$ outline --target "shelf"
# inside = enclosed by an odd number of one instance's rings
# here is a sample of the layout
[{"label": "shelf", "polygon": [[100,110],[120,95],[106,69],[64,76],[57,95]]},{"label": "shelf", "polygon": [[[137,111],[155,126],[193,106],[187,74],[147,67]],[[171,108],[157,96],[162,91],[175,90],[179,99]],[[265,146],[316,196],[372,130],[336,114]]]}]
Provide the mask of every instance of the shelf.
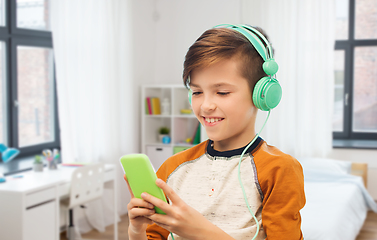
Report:
[{"label": "shelf", "polygon": [[188,144],[182,143],[177,143],[175,144],[174,145],[174,146],[181,147],[192,147],[196,145],[192,144]]},{"label": "shelf", "polygon": [[172,115],[149,115],[145,114],[144,116],[147,118],[195,118],[197,117],[193,114],[188,114]]},{"label": "shelf", "polygon": [[148,118],[170,118],[173,116],[171,115],[149,115],[145,114],[144,116]]},{"label": "shelf", "polygon": [[[181,114],[181,109],[190,109],[190,106],[187,95],[188,91],[184,86],[178,85],[147,85],[142,87],[141,108],[145,110],[145,100],[148,98],[160,98],[160,105],[163,99],[168,99],[170,103],[170,115],[149,115],[143,110],[141,114],[142,118],[141,129],[142,134],[141,139],[142,152],[148,155],[150,159],[158,165],[177,152],[182,151],[195,145],[185,143],[186,139],[191,138],[192,140],[197,132],[198,125],[200,127],[199,121],[196,118],[195,114]],[[158,141],[158,129],[161,127],[168,127],[170,131],[171,144],[164,144]]]},{"label": "shelf", "polygon": [[194,144],[180,143],[174,143],[166,144],[158,142],[149,142],[145,144],[149,146],[160,147],[176,147],[174,146],[183,147],[191,147],[195,146]]},{"label": "shelf", "polygon": [[180,114],[178,115],[174,115],[171,117],[178,118],[195,118],[197,117],[193,114]]},{"label": "shelf", "polygon": [[168,144],[166,144],[159,142],[149,142],[145,144],[149,146],[160,147],[172,147],[173,145],[172,143]]}]

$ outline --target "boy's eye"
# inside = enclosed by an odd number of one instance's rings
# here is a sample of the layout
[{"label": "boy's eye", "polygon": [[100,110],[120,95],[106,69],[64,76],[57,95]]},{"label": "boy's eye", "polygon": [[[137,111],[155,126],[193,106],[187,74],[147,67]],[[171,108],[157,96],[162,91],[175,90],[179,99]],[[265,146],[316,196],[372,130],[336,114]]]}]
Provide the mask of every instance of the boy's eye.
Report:
[{"label": "boy's eye", "polygon": [[224,96],[229,94],[229,92],[218,92],[217,94]]},{"label": "boy's eye", "polygon": [[191,93],[193,94],[191,95],[198,95],[202,93],[203,92],[196,91]]}]

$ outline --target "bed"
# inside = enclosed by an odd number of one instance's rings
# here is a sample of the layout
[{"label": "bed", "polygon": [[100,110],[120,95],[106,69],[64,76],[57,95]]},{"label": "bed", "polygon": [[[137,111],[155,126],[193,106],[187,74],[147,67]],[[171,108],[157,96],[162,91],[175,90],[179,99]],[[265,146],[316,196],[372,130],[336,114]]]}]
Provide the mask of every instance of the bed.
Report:
[{"label": "bed", "polygon": [[302,230],[305,240],[355,240],[366,219],[367,213],[370,210],[377,212],[377,205],[366,189],[367,179],[367,164],[355,163],[344,161],[330,159],[316,158],[301,158],[299,160],[304,169],[306,204],[301,211],[302,221]]}]

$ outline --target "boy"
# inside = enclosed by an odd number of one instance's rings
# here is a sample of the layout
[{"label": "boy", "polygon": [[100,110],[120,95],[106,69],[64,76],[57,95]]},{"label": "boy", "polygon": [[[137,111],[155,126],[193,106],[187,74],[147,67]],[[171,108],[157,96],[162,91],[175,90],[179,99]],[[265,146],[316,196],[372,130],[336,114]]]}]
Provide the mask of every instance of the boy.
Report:
[{"label": "boy", "polygon": [[[252,99],[252,94],[259,79],[268,75],[262,66],[266,59],[262,58],[260,50],[242,33],[228,26],[208,30],[191,46],[186,55],[183,76],[184,83],[192,92],[192,108],[197,118],[204,127],[210,139],[171,157],[158,169],[156,184],[165,192],[170,204],[165,203],[146,193],[141,194],[143,199],[132,198],[128,206],[130,224],[129,229],[129,239],[172,239],[168,233],[173,234],[175,240],[182,239],[269,239],[284,239],[295,240],[302,239],[300,210],[305,205],[304,183],[301,165],[292,157],[267,144],[262,138],[257,137],[244,155],[242,153],[256,135],[255,124],[258,109]],[[154,205],[161,208],[167,215],[156,214],[153,209]],[[258,30],[245,27],[238,27],[243,31]]]}]

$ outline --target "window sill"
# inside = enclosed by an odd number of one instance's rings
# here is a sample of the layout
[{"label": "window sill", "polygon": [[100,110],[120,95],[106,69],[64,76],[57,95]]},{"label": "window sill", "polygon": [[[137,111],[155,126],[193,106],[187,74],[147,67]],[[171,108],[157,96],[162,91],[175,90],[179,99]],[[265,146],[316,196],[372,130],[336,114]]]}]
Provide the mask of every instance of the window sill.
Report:
[{"label": "window sill", "polygon": [[373,149],[377,150],[377,140],[349,140],[333,139],[333,148],[340,148],[359,149]]}]

